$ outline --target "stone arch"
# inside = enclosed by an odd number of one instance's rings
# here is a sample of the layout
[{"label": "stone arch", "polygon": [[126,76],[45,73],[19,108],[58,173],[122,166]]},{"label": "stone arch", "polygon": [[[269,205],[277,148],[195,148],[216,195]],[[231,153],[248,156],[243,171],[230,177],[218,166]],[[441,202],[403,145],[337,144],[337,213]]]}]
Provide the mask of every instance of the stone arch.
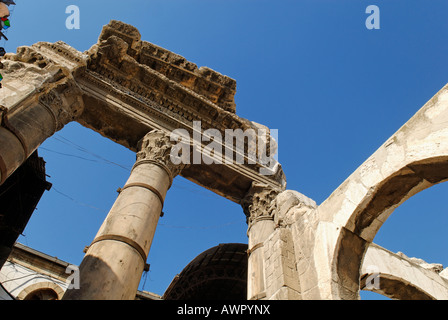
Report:
[{"label": "stone arch", "polygon": [[393,253],[375,244],[370,244],[366,252],[361,270],[360,285],[360,289],[375,292],[392,299],[407,300],[444,300],[448,299],[448,293],[446,289],[448,282],[446,278],[442,277],[441,271],[443,267],[439,264],[429,264],[420,259],[414,258],[410,258],[401,253]]},{"label": "stone arch", "polygon": [[448,180],[448,129],[446,125],[448,118],[448,89],[446,85],[365,162],[325,201],[318,208],[321,221],[330,225],[334,233],[331,237],[326,236],[324,242],[331,252],[325,257],[329,260],[330,294],[332,298],[341,299],[359,299],[359,288],[360,270],[366,250],[380,228],[395,209],[408,199],[419,192],[434,185]]},{"label": "stone arch", "polygon": [[[404,167],[385,179],[377,188],[370,192],[368,197],[362,201],[358,208],[354,212],[349,221],[351,229],[344,227],[341,232],[337,247],[336,259],[334,260],[337,273],[341,284],[343,288],[342,295],[344,296],[345,289],[351,289],[359,286],[360,270],[365,252],[369,244],[373,241],[374,237],[383,224],[396,208],[412,196],[438,183],[448,180],[448,156],[430,158],[413,163]],[[392,278],[386,281],[392,281],[397,280]]]},{"label": "stone arch", "polygon": [[[389,298],[399,300],[411,300],[410,296],[413,300],[435,300],[435,298],[430,295],[426,292],[415,286],[411,283],[401,278],[398,278],[393,275],[381,273],[379,276],[379,280],[381,283],[381,287],[369,289],[368,290],[377,293]],[[360,279],[365,279],[369,274],[363,274]],[[362,290],[367,290],[365,287],[361,287]]]},{"label": "stone arch", "polygon": [[42,282],[35,283],[27,287],[21,291],[17,297],[18,300],[28,300],[34,295],[41,293],[45,293],[45,296],[53,296],[57,300],[61,300],[64,293],[64,290],[60,286],[53,282],[47,281],[40,281]]},{"label": "stone arch", "polygon": [[[364,234],[364,238],[371,242],[382,225],[397,207],[416,194],[434,185],[448,180],[448,156],[438,156],[415,162],[407,165],[385,179],[377,188],[370,192],[370,196],[365,199],[358,209],[354,211],[352,218],[353,227],[355,234]],[[366,201],[367,205],[363,205]]]}]

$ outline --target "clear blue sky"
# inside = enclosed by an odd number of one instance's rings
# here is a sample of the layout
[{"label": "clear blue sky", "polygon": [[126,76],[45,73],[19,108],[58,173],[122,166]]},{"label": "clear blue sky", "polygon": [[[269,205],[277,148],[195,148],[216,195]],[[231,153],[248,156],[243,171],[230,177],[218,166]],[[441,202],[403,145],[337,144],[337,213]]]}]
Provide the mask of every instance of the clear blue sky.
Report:
[{"label": "clear blue sky", "polygon": [[[448,0],[398,0],[390,1],[368,0],[297,0],[293,1],[227,0],[90,1],[16,0],[17,5],[11,18],[10,41],[3,43],[8,51],[40,41],[64,41],[81,51],[86,50],[96,42],[102,27],[114,18],[138,27],[143,39],[182,55],[199,66],[207,66],[237,80],[237,115],[279,130],[279,159],[287,176],[288,188],[296,190],[321,203],[386,140],[448,82],[448,18]],[[74,264],[81,263],[84,246],[89,245],[117,196],[116,189],[123,186],[135,159],[135,154],[76,124],[71,124],[44,143],[39,153],[47,162],[47,169],[53,189],[45,194],[19,242]],[[233,242],[247,242],[245,218],[240,207],[182,178],[177,178],[167,197],[164,216],[160,221],[149,257],[151,269],[139,288],[162,294],[173,278],[199,253],[220,243]],[[445,202],[448,186],[443,184],[418,194],[395,211],[374,239],[376,243],[394,252],[401,251],[407,255],[448,266],[447,243],[448,216]],[[72,4],[78,5],[81,11],[81,27],[78,31],[65,29],[65,8]],[[381,8],[380,30],[369,30],[365,27],[366,7],[372,4]]]}]

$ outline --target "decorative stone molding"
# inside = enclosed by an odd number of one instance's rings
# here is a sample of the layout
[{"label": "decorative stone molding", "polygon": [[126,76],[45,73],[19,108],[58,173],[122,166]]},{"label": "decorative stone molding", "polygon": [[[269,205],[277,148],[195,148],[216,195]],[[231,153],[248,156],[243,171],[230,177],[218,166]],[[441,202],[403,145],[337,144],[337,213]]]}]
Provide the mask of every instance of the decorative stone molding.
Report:
[{"label": "decorative stone molding", "polygon": [[29,65],[33,65],[39,68],[53,71],[53,74],[57,73],[58,69],[62,69],[67,76],[67,74],[85,66],[86,64],[87,55],[80,52],[62,41],[58,41],[54,43],[39,42],[30,46],[22,46],[18,48],[15,54],[7,53],[4,58],[9,61],[20,62]]},{"label": "decorative stone molding", "polygon": [[168,174],[170,178],[170,185],[172,184],[172,180],[184,169],[186,165],[182,164],[177,165],[172,162],[171,155],[171,148],[174,146],[169,137],[163,130],[152,130],[139,142],[139,152],[137,152],[137,160],[134,166],[135,167],[143,163],[151,162],[163,168]]},{"label": "decorative stone molding", "polygon": [[6,54],[5,58],[12,61],[21,62],[25,64],[30,64],[36,66],[41,69],[45,68],[46,66],[50,64],[50,60],[42,55],[42,54],[38,52],[32,47],[24,46],[18,48],[16,54]]},{"label": "decorative stone molding", "polygon": [[[126,44],[126,48],[121,46],[122,50],[116,51],[117,56],[123,57],[127,55],[138,61],[140,65],[146,66],[165,76],[169,79],[176,82],[217,105],[221,108],[235,114],[235,105],[234,98],[236,91],[236,81],[209,68],[205,67],[200,67],[181,56],[151,43],[145,41],[141,41],[141,36],[138,30],[134,27],[112,19],[103,29],[99,39],[99,45],[105,47],[103,44],[108,42],[110,38],[121,38]],[[106,50],[112,51],[115,50],[111,47]]]},{"label": "decorative stone molding", "polygon": [[[182,69],[170,72],[172,68],[179,69],[179,67],[168,63],[165,69],[152,64],[144,64],[141,60],[148,62],[146,58],[142,58],[131,48],[142,46],[146,48],[157,47],[144,41],[140,45],[129,43],[128,37],[124,36],[120,32],[116,33],[109,29],[109,32],[101,36],[98,43],[89,50],[90,58],[88,62],[86,73],[80,75],[88,82],[103,82],[107,82],[122,95],[124,93],[131,96],[138,101],[151,101],[151,108],[160,108],[165,114],[178,119],[175,123],[178,128],[180,123],[189,127],[193,120],[201,120],[205,129],[216,128],[224,132],[225,129],[240,129],[244,130],[254,128],[250,121],[235,116],[233,98],[227,97],[226,101],[232,99],[231,107],[222,107],[218,100],[211,98],[208,90],[212,90],[214,84],[209,82],[208,78],[221,78],[223,82],[235,82],[235,81],[207,68],[207,72],[201,72],[193,76],[189,73],[193,80],[186,80],[178,75],[188,72]],[[207,82],[196,88],[197,84],[192,87],[189,83],[201,83],[201,81]],[[170,52],[159,47],[156,51]],[[211,74],[217,75],[212,77]]]}]

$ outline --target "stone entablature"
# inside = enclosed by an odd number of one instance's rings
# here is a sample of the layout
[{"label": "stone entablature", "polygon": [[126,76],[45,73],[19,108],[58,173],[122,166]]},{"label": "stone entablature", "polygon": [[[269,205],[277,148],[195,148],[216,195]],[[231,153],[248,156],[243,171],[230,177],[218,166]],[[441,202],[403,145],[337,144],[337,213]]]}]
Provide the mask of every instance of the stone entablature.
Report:
[{"label": "stone entablature", "polygon": [[[216,129],[224,136],[226,130],[259,130],[262,126],[237,116],[235,112],[234,96],[236,89],[236,81],[207,68],[199,68],[184,58],[152,44],[140,40],[139,31],[131,26],[113,20],[109,25],[105,26],[97,44],[86,52],[89,56],[86,70],[77,76],[77,81],[84,91],[84,101],[89,107],[77,121],[86,126],[135,151],[142,136],[152,129],[159,129],[168,132],[179,129],[186,129],[193,137],[194,131],[193,121],[200,121],[202,130]],[[183,176],[237,203],[242,199],[253,181],[261,182],[279,188],[285,187],[286,181],[280,165],[272,175],[266,176],[259,174],[262,163],[251,164],[246,158],[246,163],[242,165],[228,164],[194,165],[182,171]],[[257,150],[257,145],[246,145],[243,151]],[[242,151],[234,149],[234,154]],[[198,172],[207,172],[206,176]]]},{"label": "stone entablature", "polygon": [[[226,130],[259,131],[262,127],[267,133],[267,145],[270,138],[268,128],[239,117],[235,113],[234,97],[236,90],[236,81],[205,67],[199,68],[184,58],[147,42],[141,41],[139,31],[132,26],[113,20],[103,30],[97,44],[87,51],[82,53],[62,42],[50,43],[41,42],[31,46],[17,48],[17,53],[5,55],[4,70],[5,84],[0,102],[2,115],[8,110],[8,119],[16,109],[28,109],[31,104],[35,112],[44,115],[43,108],[51,119],[41,119],[49,125],[40,124],[39,128],[45,128],[49,131],[37,136],[37,142],[42,142],[70,121],[75,121],[136,152],[137,144],[146,133],[156,128],[169,133],[177,129],[186,129],[192,137],[194,133],[193,121],[201,122],[201,130],[216,129],[224,136]],[[248,152],[259,151],[259,144],[248,138],[243,151],[233,147],[232,154],[244,153],[246,163],[198,164],[183,171],[184,177],[236,202],[242,199],[253,181],[267,184],[273,187],[284,188],[287,183],[280,165],[272,157],[274,171],[269,175],[259,174],[266,164],[249,162]],[[204,148],[208,143],[200,140],[200,145],[193,148]],[[229,148],[224,142],[220,142],[224,151]],[[27,154],[27,149],[24,156],[18,156],[21,162]]]}]

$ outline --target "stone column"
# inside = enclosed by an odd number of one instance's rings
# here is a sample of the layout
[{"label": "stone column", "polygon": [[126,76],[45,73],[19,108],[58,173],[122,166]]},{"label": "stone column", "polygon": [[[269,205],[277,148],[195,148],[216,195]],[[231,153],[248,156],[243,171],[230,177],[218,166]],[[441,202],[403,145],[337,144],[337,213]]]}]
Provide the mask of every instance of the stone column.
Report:
[{"label": "stone column", "polygon": [[0,185],[4,183],[7,178],[48,138],[61,129],[68,123],[72,121],[82,113],[84,106],[79,89],[73,82],[67,82],[45,93],[29,95],[15,105],[6,107],[0,105]]},{"label": "stone column", "polygon": [[275,197],[281,192],[266,185],[254,183],[246,196],[242,201],[242,207],[247,217],[248,227],[248,281],[247,296],[249,300],[259,300],[266,297],[265,272],[265,260],[263,246],[265,241],[275,230],[274,214],[275,206]]},{"label": "stone column", "polygon": [[172,183],[174,177],[180,173],[183,165],[175,166],[170,159],[170,152],[172,145],[167,135],[160,131],[155,130],[146,135],[141,142],[140,150],[137,154],[137,159],[130,176],[89,248],[80,266],[80,288],[68,290],[63,299],[80,300],[127,300],[134,299],[138,288],[162,209],[166,194]]},{"label": "stone column", "polygon": [[53,45],[41,43],[28,47],[21,47],[17,49],[17,54],[7,54],[0,63],[0,67],[4,77],[3,86],[0,90],[0,185],[46,140],[46,139],[82,114],[84,107],[81,91],[71,73],[85,64],[82,55],[69,50],[65,44],[60,43]]}]

